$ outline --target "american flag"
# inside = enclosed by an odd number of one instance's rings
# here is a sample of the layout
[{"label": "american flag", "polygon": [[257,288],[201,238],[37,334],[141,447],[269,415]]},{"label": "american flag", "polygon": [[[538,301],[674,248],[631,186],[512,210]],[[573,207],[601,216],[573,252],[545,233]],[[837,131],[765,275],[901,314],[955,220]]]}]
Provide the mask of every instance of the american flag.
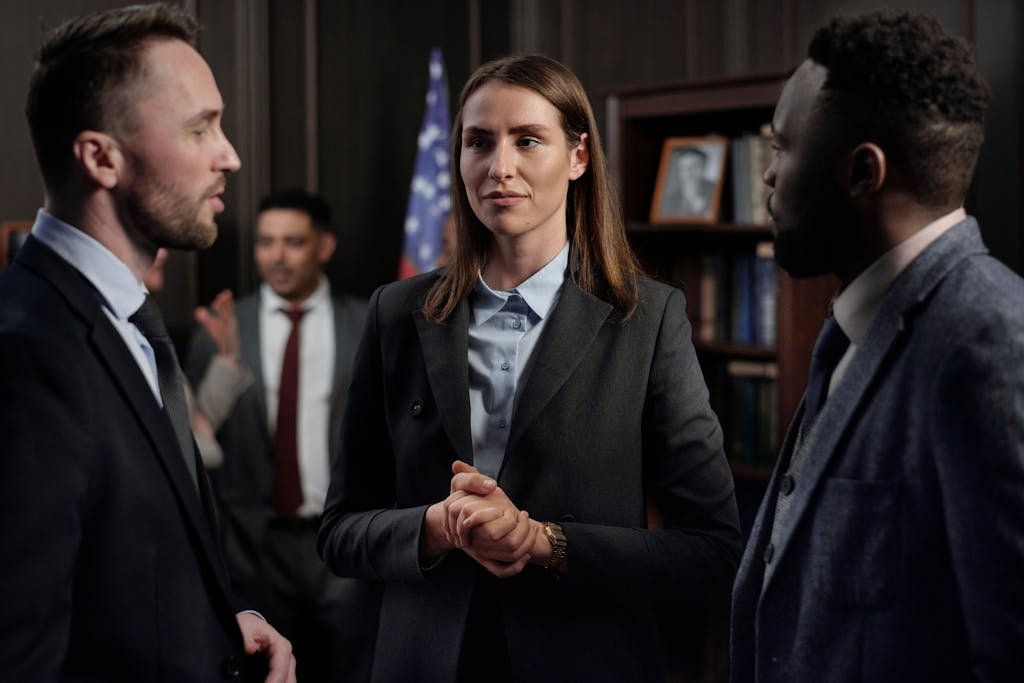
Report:
[{"label": "american flag", "polygon": [[404,227],[404,246],[398,274],[399,279],[434,269],[441,250],[441,233],[450,209],[449,131],[450,127],[447,83],[441,50],[435,47],[431,51],[429,69],[430,81],[426,99],[426,108],[418,139],[418,148]]}]

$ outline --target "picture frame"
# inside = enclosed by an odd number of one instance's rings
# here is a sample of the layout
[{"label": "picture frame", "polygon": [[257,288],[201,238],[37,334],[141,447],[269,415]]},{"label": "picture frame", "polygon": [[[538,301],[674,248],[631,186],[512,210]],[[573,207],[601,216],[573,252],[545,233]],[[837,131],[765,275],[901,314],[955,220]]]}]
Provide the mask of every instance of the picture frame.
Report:
[{"label": "picture frame", "polygon": [[655,224],[713,224],[719,221],[722,190],[724,183],[728,146],[728,139],[721,136],[704,136],[700,137],[670,137],[664,140],[655,188],[650,211],[650,223]]},{"label": "picture frame", "polygon": [[0,223],[0,270],[5,269],[14,259],[18,251],[27,239],[33,225],[33,221],[5,221]]}]

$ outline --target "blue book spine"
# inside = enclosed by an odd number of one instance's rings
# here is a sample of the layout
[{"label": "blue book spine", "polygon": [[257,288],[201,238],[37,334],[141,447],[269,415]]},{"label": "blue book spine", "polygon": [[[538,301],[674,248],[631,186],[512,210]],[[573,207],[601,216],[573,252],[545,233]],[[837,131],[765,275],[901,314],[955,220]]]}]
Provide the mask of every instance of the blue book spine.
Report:
[{"label": "blue book spine", "polygon": [[736,253],[733,258],[732,325],[733,341],[739,343],[754,343],[754,288],[754,255],[749,253]]},{"label": "blue book spine", "polygon": [[772,243],[762,243],[757,246],[753,267],[753,307],[754,329],[753,342],[765,346],[775,346],[776,340],[777,286],[775,266],[772,247]]}]

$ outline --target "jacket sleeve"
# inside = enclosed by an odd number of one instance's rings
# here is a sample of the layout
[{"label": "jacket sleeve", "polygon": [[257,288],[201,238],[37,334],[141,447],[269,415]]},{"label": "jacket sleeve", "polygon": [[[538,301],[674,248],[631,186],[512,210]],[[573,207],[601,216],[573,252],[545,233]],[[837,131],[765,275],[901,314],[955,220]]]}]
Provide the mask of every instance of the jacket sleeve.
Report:
[{"label": "jacket sleeve", "polygon": [[961,606],[974,681],[1013,680],[1020,676],[1021,654],[1024,650],[1024,582],[1024,542],[1021,535],[1021,522],[1024,518],[1024,347],[1019,322],[1000,329],[986,328],[944,361],[937,374],[938,392],[929,411],[931,440],[940,490],[945,532],[957,594],[947,598]]},{"label": "jacket sleeve", "polygon": [[362,338],[355,357],[346,411],[318,537],[318,549],[327,566],[337,575],[369,579],[415,581],[425,579],[419,567],[418,540],[426,506],[396,509],[395,461],[385,413],[384,371],[379,332],[380,287],[372,296]]},{"label": "jacket sleeve", "polygon": [[15,333],[0,334],[0,434],[4,435],[0,463],[0,543],[6,559],[0,565],[0,681],[56,681],[64,661],[69,641],[75,566],[83,536],[84,501],[88,482],[81,462],[92,443],[88,412],[82,408],[91,404],[87,386],[64,363],[74,362],[62,341]]}]

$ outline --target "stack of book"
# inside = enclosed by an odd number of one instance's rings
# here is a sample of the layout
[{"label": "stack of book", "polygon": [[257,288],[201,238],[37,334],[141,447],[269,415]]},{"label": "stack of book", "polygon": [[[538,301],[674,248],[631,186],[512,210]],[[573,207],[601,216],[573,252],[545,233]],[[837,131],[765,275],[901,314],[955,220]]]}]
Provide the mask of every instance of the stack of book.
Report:
[{"label": "stack of book", "polygon": [[729,399],[727,403],[730,414],[721,417],[726,429],[729,459],[755,467],[771,465],[775,460],[778,447],[778,420],[776,387],[778,368],[775,363],[734,360],[726,364]]},{"label": "stack of book", "polygon": [[767,202],[770,189],[763,181],[764,175],[771,163],[773,155],[771,147],[771,124],[764,124],[758,133],[747,133],[730,141],[731,175],[733,191],[733,219],[736,224],[768,224],[771,220],[767,210]]},{"label": "stack of book", "polygon": [[777,286],[772,243],[763,241],[752,251],[728,252],[722,249],[703,253],[699,262],[699,313],[696,338],[706,343],[737,343],[773,347],[776,340],[776,300]]}]

